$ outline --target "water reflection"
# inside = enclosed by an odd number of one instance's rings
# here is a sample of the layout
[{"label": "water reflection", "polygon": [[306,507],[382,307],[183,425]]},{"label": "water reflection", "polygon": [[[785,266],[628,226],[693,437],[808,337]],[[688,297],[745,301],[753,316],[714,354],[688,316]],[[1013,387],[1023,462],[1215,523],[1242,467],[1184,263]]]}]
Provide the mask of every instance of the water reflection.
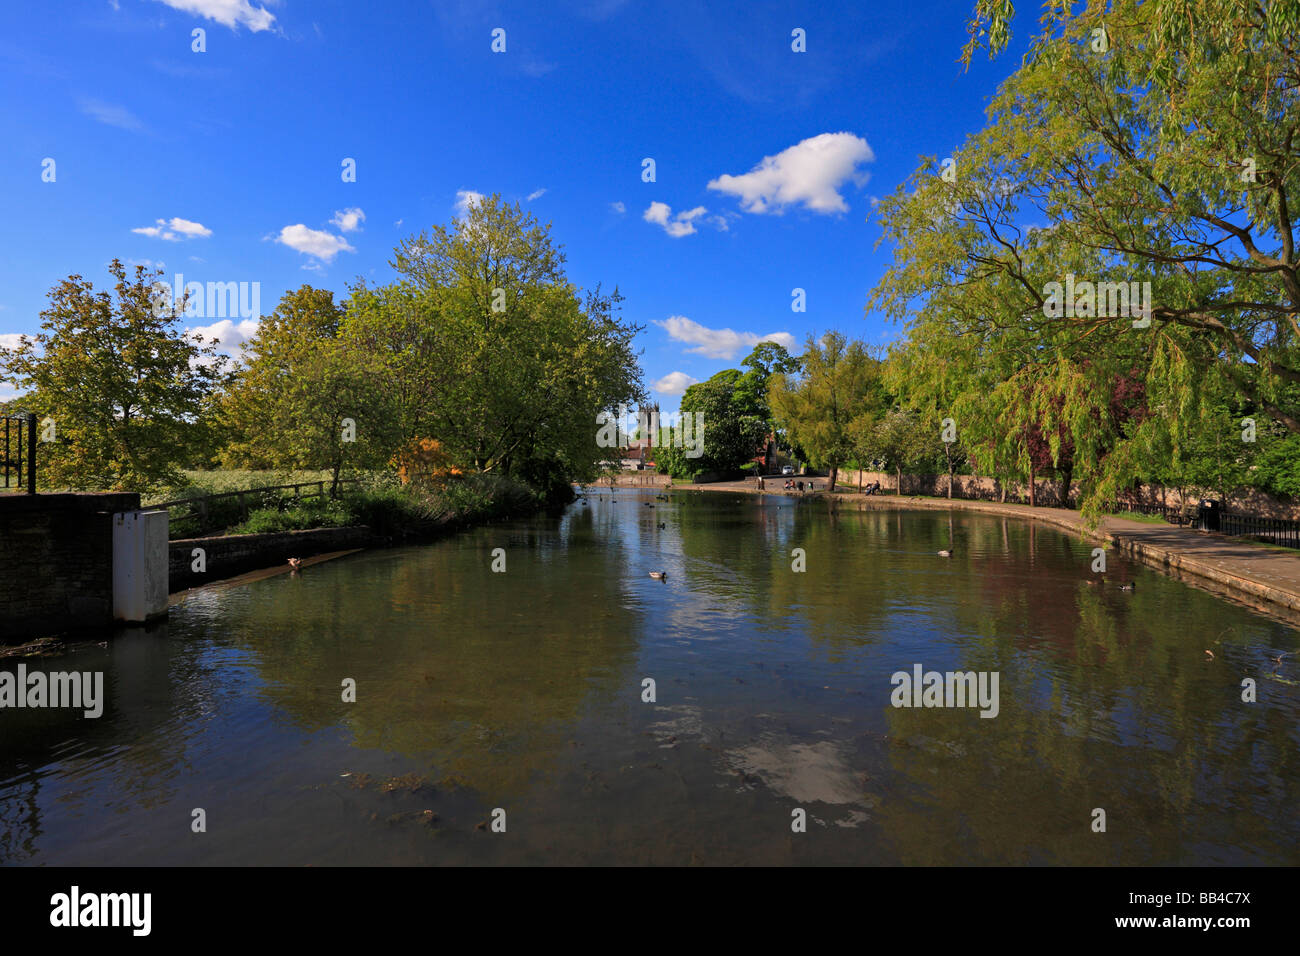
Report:
[{"label": "water reflection", "polygon": [[[50,670],[105,670],[109,701],[101,720],[53,711],[0,711],[0,860],[9,863],[1004,863],[1173,864],[1297,862],[1297,674],[1268,660],[1297,646],[1294,630],[1111,555],[1106,584],[1090,585],[1091,546],[1033,524],[962,513],[859,511],[790,499],[681,493],[662,503],[649,494],[603,491],[562,516],[493,526],[429,546],[361,554],[241,586],[196,591],[174,609],[168,625],[33,663]],[[889,675],[917,663],[928,669],[1000,672],[1000,714],[990,721],[969,710],[891,708]],[[479,828],[496,806],[508,812],[506,835]],[[209,833],[190,832],[192,808],[206,809]],[[791,833],[791,810],[808,810],[808,833]],[[1107,810],[1107,835],[1090,831],[1092,808]],[[1243,678],[1258,682],[1258,703],[1241,703]],[[505,549],[506,573],[491,571],[494,548]],[[655,680],[656,703],[642,702],[643,679]],[[356,703],[343,701],[343,680],[356,681]],[[808,570],[791,570],[799,548]]]}]

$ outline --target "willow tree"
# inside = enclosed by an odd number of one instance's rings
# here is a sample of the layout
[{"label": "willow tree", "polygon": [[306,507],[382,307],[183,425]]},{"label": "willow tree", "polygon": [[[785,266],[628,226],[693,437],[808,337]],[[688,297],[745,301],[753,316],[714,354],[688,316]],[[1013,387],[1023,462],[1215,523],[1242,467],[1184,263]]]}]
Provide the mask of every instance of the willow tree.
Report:
[{"label": "willow tree", "polygon": [[[946,178],[929,163],[882,208],[888,234],[899,250],[893,268],[876,290],[875,303],[915,321],[945,321],[954,313],[1000,362],[1017,353],[1018,389],[1000,388],[1001,399],[1066,421],[1077,459],[1094,471],[1086,503],[1094,509],[1134,475],[1141,462],[1126,446],[1155,447],[1157,431],[1175,454],[1205,420],[1206,384],[1225,382],[1242,401],[1293,433],[1300,432],[1300,288],[1290,205],[1300,186],[1296,150],[1298,64],[1293,33],[1271,10],[1224,3],[1237,16],[1224,46],[1198,38],[1184,46],[1162,44],[1169,5],[1118,0],[1105,13],[1093,3],[1077,16],[1055,17],[993,102],[987,128],[967,141]],[[1153,415],[1119,426],[1105,415],[1116,378],[1137,373],[1152,402]]]}]

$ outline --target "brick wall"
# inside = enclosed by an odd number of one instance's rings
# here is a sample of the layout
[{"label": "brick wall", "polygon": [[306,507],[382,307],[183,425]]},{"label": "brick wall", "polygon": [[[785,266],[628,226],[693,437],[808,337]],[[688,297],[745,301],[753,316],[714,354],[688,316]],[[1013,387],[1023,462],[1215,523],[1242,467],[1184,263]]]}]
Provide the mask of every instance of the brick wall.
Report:
[{"label": "brick wall", "polygon": [[32,495],[0,493],[0,643],[12,643],[64,632],[106,627],[112,624],[112,514],[139,509],[139,494],[48,494]]}]

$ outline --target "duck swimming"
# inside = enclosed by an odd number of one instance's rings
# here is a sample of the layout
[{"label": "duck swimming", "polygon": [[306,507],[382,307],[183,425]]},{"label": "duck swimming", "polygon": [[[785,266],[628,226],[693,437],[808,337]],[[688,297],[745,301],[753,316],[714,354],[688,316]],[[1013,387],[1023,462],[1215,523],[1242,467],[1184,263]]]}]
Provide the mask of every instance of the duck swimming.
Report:
[{"label": "duck swimming", "polygon": [[662,580],[666,579],[666,571],[652,571],[648,573],[650,577],[657,580]]}]

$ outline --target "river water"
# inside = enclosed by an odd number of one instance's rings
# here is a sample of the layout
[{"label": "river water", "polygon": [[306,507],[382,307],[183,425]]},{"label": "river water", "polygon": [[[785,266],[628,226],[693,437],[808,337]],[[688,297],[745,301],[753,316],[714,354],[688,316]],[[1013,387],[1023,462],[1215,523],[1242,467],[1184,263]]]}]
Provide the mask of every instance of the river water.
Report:
[{"label": "river water", "polygon": [[[429,545],[362,553],[246,584],[191,591],[163,625],[24,664],[50,671],[104,671],[107,702],[99,720],[68,711],[0,710],[0,862],[8,864],[1033,864],[1148,865],[1300,863],[1300,668],[1295,630],[1111,554],[1102,585],[1090,585],[1093,546],[1030,523],[973,514],[832,510],[822,501],[683,492],[658,502],[649,491],[603,489],[555,516],[494,525]],[[893,707],[891,674],[922,670],[997,673],[998,715],[982,718],[978,707]],[[1255,681],[1257,701],[1242,701],[1245,678]],[[344,701],[344,680],[355,681],[356,702]]]}]

